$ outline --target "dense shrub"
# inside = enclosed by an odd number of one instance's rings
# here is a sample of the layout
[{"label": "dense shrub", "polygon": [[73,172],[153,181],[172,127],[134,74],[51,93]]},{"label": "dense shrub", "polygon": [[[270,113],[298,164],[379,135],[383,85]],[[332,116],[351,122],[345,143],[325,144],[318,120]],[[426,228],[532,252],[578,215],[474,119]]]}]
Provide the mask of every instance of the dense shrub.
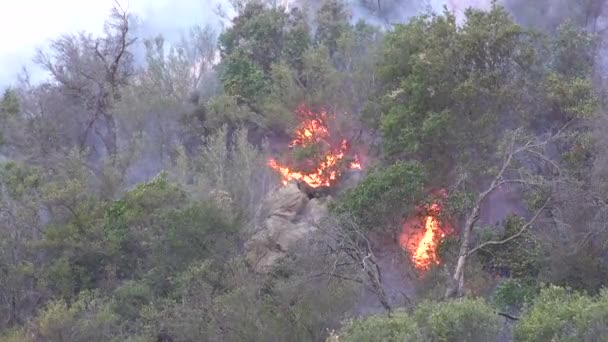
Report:
[{"label": "dense shrub", "polygon": [[339,341],[387,341],[442,341],[446,342],[455,341],[475,341],[484,342],[497,340],[499,329],[499,318],[488,304],[480,299],[461,299],[445,302],[423,302],[410,314],[401,312],[391,316],[373,316],[360,320],[356,320],[345,326],[339,334]]},{"label": "dense shrub", "polygon": [[563,288],[553,286],[542,290],[532,306],[522,317],[515,331],[515,336],[518,341],[606,341],[608,334],[608,291],[604,290],[596,297],[591,297]]}]

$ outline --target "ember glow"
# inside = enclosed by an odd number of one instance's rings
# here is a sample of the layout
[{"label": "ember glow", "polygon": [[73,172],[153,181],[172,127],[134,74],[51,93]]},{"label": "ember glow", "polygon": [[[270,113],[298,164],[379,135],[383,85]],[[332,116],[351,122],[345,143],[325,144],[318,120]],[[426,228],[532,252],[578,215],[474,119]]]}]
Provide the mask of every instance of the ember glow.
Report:
[{"label": "ember glow", "polygon": [[447,225],[441,223],[440,219],[441,207],[438,203],[433,203],[423,210],[422,215],[418,215],[408,220],[404,225],[403,230],[399,238],[399,241],[402,248],[410,253],[412,261],[417,269],[423,271],[427,270],[434,264],[441,263],[437,254],[437,249],[442,240],[451,232],[451,228]]},{"label": "ember glow", "polygon": [[328,116],[327,112],[323,111],[317,113],[312,111],[305,106],[300,106],[295,114],[302,120],[294,132],[294,136],[289,146],[292,151],[299,149],[304,149],[312,147],[319,147],[321,150],[319,158],[305,158],[304,162],[281,163],[273,158],[269,159],[268,166],[281,174],[283,184],[287,184],[290,180],[300,180],[305,182],[312,187],[330,186],[333,181],[337,180],[341,173],[345,169],[361,169],[361,164],[357,156],[354,156],[354,160],[347,164],[345,158],[349,150],[349,145],[346,139],[338,139],[339,143],[332,143],[328,123]]}]

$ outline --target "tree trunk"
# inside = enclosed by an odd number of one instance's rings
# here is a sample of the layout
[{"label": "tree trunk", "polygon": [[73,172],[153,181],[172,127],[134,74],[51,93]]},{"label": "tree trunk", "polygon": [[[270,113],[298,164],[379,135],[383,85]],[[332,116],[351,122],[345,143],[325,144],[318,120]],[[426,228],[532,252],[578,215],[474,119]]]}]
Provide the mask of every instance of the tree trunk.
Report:
[{"label": "tree trunk", "polygon": [[464,289],[464,269],[469,251],[470,236],[473,228],[479,218],[481,203],[481,201],[478,201],[467,219],[463,233],[458,259],[457,265],[448,285],[445,295],[446,298],[449,298],[463,295]]},{"label": "tree trunk", "polygon": [[107,131],[104,139],[104,143],[109,156],[114,158],[117,154],[117,132],[116,123],[113,115],[104,113],[104,117],[106,122],[106,127]]},{"label": "tree trunk", "polygon": [[480,216],[481,205],[486,198],[499,184],[500,180],[512,158],[511,154],[505,161],[501,170],[486,190],[479,195],[472,210],[467,218],[462,235],[462,237],[457,264],[454,272],[446,290],[445,297],[449,298],[463,295],[464,291],[464,270],[469,252],[470,247],[469,245],[472,231]]}]

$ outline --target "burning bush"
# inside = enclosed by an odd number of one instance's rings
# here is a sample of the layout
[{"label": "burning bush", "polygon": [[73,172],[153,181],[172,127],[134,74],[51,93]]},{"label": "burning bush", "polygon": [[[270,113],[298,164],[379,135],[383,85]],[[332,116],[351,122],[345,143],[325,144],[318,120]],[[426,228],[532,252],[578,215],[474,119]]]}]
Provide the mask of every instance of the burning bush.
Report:
[{"label": "burning bush", "polygon": [[413,263],[416,268],[420,270],[427,270],[434,264],[439,264],[438,248],[444,238],[453,232],[453,229],[445,222],[441,218],[441,213],[442,209],[441,204],[437,202],[432,203],[418,208],[418,213],[404,223],[402,232],[399,237],[399,243],[403,249],[409,252]]},{"label": "burning bush", "polygon": [[326,111],[314,112],[303,104],[295,112],[296,116],[300,119],[300,123],[295,130],[293,138],[289,146],[290,152],[280,162],[273,158],[269,159],[268,166],[281,173],[283,185],[292,180],[300,180],[312,187],[329,186],[337,180],[345,169],[361,169],[357,155],[347,156],[350,149],[348,141],[344,138],[331,136],[329,125],[330,116]]}]

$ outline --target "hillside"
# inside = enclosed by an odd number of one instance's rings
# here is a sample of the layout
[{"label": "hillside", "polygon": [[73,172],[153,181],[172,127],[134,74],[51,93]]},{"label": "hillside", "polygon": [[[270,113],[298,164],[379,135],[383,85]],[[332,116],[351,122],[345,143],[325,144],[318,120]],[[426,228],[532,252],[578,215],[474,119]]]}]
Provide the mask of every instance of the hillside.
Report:
[{"label": "hillside", "polygon": [[[50,78],[35,84],[24,74],[0,95],[0,341],[21,341],[604,341],[608,335],[608,256],[608,153],[606,99],[608,72],[608,6],[602,1],[448,1],[443,9],[437,1],[244,1],[218,12],[231,24],[219,30],[203,23],[190,29],[179,43],[135,35],[136,16],[116,3],[101,35],[66,33],[38,51],[34,59]],[[145,62],[135,57],[145,51]]]}]

